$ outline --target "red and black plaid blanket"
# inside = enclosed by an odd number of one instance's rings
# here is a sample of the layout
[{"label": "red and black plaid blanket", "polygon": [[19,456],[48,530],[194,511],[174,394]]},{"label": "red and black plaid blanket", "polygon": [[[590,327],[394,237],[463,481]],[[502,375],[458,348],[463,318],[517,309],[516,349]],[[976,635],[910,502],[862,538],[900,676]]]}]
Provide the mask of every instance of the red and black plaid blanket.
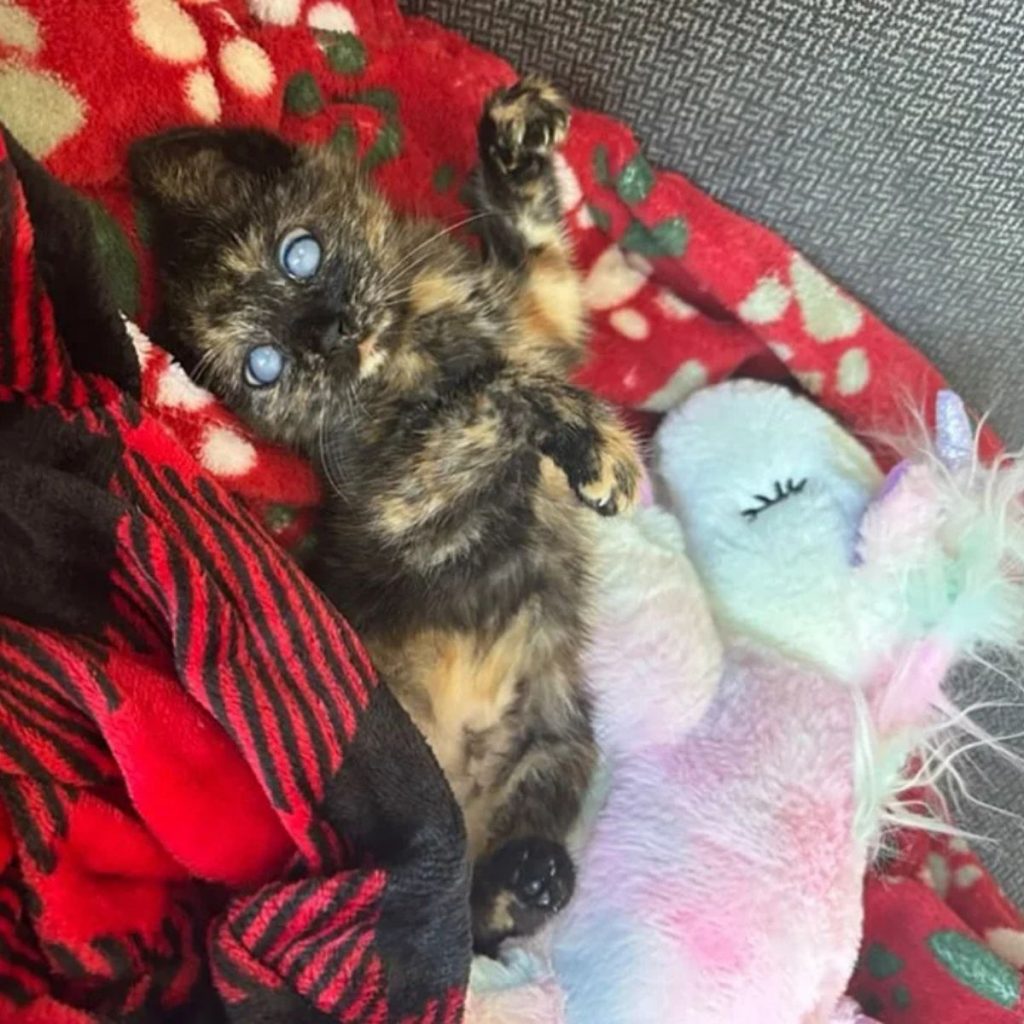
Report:
[{"label": "red and black plaid blanket", "polygon": [[470,951],[462,827],[457,811],[427,747],[375,677],[356,638],[250,515],[138,404],[139,370],[132,345],[96,262],[85,208],[7,138],[0,160],[0,1022],[62,1023],[219,1020],[289,1022],[337,1020],[452,1022],[460,1017]]}]

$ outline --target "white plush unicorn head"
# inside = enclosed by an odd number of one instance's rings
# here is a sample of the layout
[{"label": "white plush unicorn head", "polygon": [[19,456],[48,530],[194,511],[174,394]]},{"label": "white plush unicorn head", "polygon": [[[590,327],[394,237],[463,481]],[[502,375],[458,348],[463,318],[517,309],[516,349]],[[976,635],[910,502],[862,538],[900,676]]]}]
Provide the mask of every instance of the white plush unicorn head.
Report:
[{"label": "white plush unicorn head", "polygon": [[839,675],[848,677],[866,647],[859,638],[860,625],[851,622],[850,584],[859,524],[869,501],[881,485],[882,476],[868,452],[823,409],[779,386],[743,380],[703,390],[667,417],[658,434],[659,467],[671,505],[683,521],[689,555],[703,578],[718,618],[732,631],[767,643],[787,653],[809,659]]},{"label": "white plush unicorn head", "polygon": [[960,400],[950,392],[939,393],[935,444],[921,437],[884,481],[866,449],[818,406],[784,388],[755,381],[733,381],[700,392],[667,418],[658,435],[660,465],[670,502],[685,524],[689,553],[706,584],[716,616],[730,633],[755,639],[821,669],[865,698],[872,744],[860,766],[858,819],[864,836],[876,832],[911,747],[921,742],[932,711],[953,712],[940,687],[953,661],[986,646],[1015,649],[1024,637],[1024,604],[1021,587],[1024,564],[1024,470],[1004,460],[990,470],[974,460],[973,431]]}]

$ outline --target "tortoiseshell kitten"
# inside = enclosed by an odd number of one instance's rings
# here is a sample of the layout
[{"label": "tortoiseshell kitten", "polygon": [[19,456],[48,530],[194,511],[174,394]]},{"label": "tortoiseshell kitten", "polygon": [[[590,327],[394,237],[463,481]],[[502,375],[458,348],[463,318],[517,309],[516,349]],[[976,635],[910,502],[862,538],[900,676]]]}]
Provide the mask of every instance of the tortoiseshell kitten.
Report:
[{"label": "tortoiseshell kitten", "polygon": [[574,870],[564,845],[595,764],[595,748],[580,663],[587,619],[593,509],[611,515],[632,503],[639,473],[632,438],[603,403],[566,382],[582,354],[584,326],[580,284],[562,228],[551,155],[569,123],[566,103],[544,82],[528,78],[488,100],[479,127],[480,166],[475,179],[482,258],[433,223],[399,217],[343,157],[328,149],[300,150],[258,131],[187,129],[143,141],[131,153],[132,180],[148,204],[164,299],[153,336],[259,431],[311,456],[325,478],[326,503],[314,576],[362,635],[382,674],[430,742],[464,811],[474,868],[473,901],[476,948],[491,954],[508,935],[531,933],[566,903],[574,886]]}]

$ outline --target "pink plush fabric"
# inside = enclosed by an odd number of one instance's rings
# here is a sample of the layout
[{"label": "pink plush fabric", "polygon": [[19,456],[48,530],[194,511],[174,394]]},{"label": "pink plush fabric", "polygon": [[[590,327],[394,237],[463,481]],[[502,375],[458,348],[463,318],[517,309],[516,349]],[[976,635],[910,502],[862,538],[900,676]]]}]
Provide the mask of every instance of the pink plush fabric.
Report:
[{"label": "pink plush fabric", "polygon": [[865,1015],[853,1000],[845,998],[829,1020],[829,1024],[879,1024],[875,1019]]},{"label": "pink plush fabric", "polygon": [[[650,507],[629,520],[602,523],[602,593],[588,666],[606,763],[582,847],[578,894],[553,931],[506,966],[478,965],[467,1011],[471,1024],[722,1024],[827,1023],[848,981],[860,934],[860,889],[865,855],[849,841],[853,813],[852,706],[829,680],[752,646],[731,646],[724,654],[699,581],[683,552],[678,523],[661,509]],[[793,722],[815,723],[813,731],[792,729]]]}]

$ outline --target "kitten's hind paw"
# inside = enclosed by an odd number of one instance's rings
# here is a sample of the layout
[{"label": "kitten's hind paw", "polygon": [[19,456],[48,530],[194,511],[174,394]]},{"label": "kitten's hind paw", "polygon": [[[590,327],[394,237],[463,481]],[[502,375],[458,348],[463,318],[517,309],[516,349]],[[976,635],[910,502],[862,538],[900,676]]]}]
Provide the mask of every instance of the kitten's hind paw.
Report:
[{"label": "kitten's hind paw", "polygon": [[629,511],[636,503],[642,471],[634,437],[612,412],[590,409],[585,420],[565,416],[559,429],[553,432],[545,451],[564,473],[571,487],[581,501],[601,515],[610,516]]},{"label": "kitten's hind paw", "polygon": [[571,859],[561,843],[538,837],[509,840],[493,854],[475,866],[472,898],[474,941],[477,952],[492,956],[496,955],[498,947],[505,938],[530,935],[566,906],[575,888],[575,870]]}]

